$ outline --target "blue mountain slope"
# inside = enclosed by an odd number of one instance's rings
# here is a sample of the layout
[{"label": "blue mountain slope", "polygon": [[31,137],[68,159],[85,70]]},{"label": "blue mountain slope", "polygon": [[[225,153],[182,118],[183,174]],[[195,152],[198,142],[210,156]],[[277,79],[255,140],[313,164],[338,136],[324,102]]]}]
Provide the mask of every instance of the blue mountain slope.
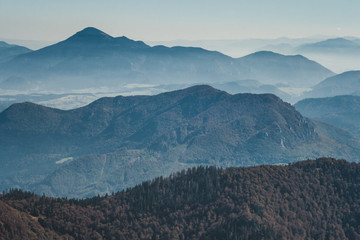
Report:
[{"label": "blue mountain slope", "polygon": [[360,71],[348,71],[328,78],[313,87],[312,90],[304,94],[304,97],[308,98],[312,98],[329,97],[340,95],[354,95],[359,94],[360,88]]},{"label": "blue mountain slope", "polygon": [[25,47],[16,45],[12,45],[2,41],[0,41],[0,63],[8,61],[20,55],[31,52],[33,51]]},{"label": "blue mountain slope", "polygon": [[72,89],[104,86],[115,87],[130,83],[164,84],[185,83],[217,83],[251,79],[261,80],[265,83],[287,83],[300,86],[307,85],[309,81],[316,82],[332,75],[331,71],[314,62],[304,58],[279,55],[274,53],[263,54],[259,53],[239,59],[235,59],[220,53],[199,48],[187,47],[171,47],[159,46],[151,47],[140,41],[134,41],[125,37],[113,37],[95,28],[87,28],[61,42],[33,52],[19,56],[12,60],[0,65],[0,87],[16,89],[28,84],[27,88],[54,89]]}]

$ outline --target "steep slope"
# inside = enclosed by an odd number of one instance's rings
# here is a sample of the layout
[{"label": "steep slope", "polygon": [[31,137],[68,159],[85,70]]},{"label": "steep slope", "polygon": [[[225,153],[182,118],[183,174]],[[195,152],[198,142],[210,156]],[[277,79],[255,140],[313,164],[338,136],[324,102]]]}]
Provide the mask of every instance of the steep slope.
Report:
[{"label": "steep slope", "polygon": [[360,90],[360,71],[348,71],[328,78],[313,87],[311,91],[304,93],[304,98],[314,98],[331,97],[339,95],[349,95],[358,94]]},{"label": "steep slope", "polygon": [[305,99],[299,102],[294,105],[297,110],[304,116],[322,121],[327,123],[344,129],[356,136],[360,139],[360,96],[335,96],[337,97],[323,98]]},{"label": "steep slope", "polygon": [[286,83],[291,86],[302,87],[308,87],[330,76],[335,75],[332,72],[319,64],[300,55],[288,56],[283,55],[268,51],[261,51],[246,56],[237,60],[240,64],[248,66],[251,70],[250,76],[254,79],[259,80],[260,82],[272,84],[277,83]]},{"label": "steep slope", "polygon": [[57,110],[29,103],[15,104],[0,114],[0,133],[1,189],[17,186],[58,196],[67,196],[80,197],[120,190],[160,175],[167,175],[174,171],[197,165],[242,166],[270,163],[290,162],[313,157],[328,156],[358,160],[360,146],[359,141],[330,126],[324,126],[318,130],[314,124],[303,117],[289,104],[270,94],[257,95],[251,94],[240,94],[232,95],[207,86],[195,86],[187,89],[150,96],[143,96],[104,98],[82,108],[66,111]]},{"label": "steep slope", "polygon": [[16,45],[12,45],[2,41],[0,41],[0,63],[8,61],[15,57],[20,55],[23,54],[33,51],[25,47]]},{"label": "steep slope", "polygon": [[67,236],[61,237],[53,231],[49,229],[45,229],[38,221],[38,217],[32,216],[28,214],[11,207],[7,204],[0,200],[0,239],[62,239],[66,239]]},{"label": "steep slope", "polygon": [[[134,83],[143,84],[152,84],[217,83],[249,79],[255,79],[259,77],[267,83],[286,83],[304,86],[308,83],[304,81],[318,82],[332,75],[331,71],[314,62],[299,56],[294,57],[272,54],[264,58],[262,52],[239,59],[235,59],[215,51],[208,51],[204,49],[191,47],[173,47],[157,46],[151,47],[140,41],[134,41],[125,37],[113,37],[95,28],[87,28],[61,42],[27,54],[22,55],[8,62],[0,64],[0,87],[11,89],[43,89],[56,91],[89,88],[108,87],[112,88]],[[270,66],[265,62],[269,62]]]},{"label": "steep slope", "polygon": [[60,236],[68,235],[70,239],[235,239],[358,239],[360,235],[360,191],[360,165],[344,161],[323,158],[301,162],[284,166],[262,166],[247,168],[239,168],[217,169],[213,167],[199,167],[180,172],[168,178],[158,178],[122,192],[106,197],[96,197],[84,200],[71,200],[40,197],[18,191],[13,191],[0,197],[2,201],[27,216],[36,216],[44,229],[56,231]]}]

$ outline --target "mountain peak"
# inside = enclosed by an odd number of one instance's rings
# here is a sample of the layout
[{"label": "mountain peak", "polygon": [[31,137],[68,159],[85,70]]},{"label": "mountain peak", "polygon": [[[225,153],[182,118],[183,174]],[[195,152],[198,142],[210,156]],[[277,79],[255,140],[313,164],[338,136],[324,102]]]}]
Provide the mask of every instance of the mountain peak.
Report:
[{"label": "mountain peak", "polygon": [[359,47],[359,46],[356,42],[343,38],[332,38],[334,39],[329,39],[318,43],[318,45],[325,47]]},{"label": "mountain peak", "polygon": [[360,47],[360,45],[357,43],[351,40],[344,38],[330,38],[332,39],[327,39],[319,42],[308,44],[303,45],[298,49],[303,50],[304,50],[320,48],[348,48],[353,49],[351,48],[356,48]]},{"label": "mountain peak", "polygon": [[0,48],[7,48],[13,46],[3,41],[0,41]]},{"label": "mountain peak", "polygon": [[66,44],[74,44],[88,45],[95,46],[93,45],[105,46],[103,45],[109,46],[113,46],[125,48],[146,48],[150,47],[141,41],[135,41],[128,38],[124,36],[122,37],[113,37],[102,31],[96,28],[92,27],[88,27],[78,32],[63,42]]},{"label": "mountain peak", "polygon": [[241,58],[248,59],[254,58],[257,59],[269,59],[267,58],[274,59],[287,59],[291,58],[296,59],[302,59],[306,61],[311,61],[302,55],[285,55],[278,53],[270,51],[257,51],[259,52],[255,52]]},{"label": "mountain peak", "polygon": [[183,91],[190,92],[217,92],[215,93],[219,92],[223,92],[219,90],[212,87],[213,86],[207,85],[195,85],[190,87],[189,87],[185,89],[183,89]]},{"label": "mountain peak", "polygon": [[97,41],[95,42],[102,41],[110,40],[114,39],[113,37],[96,28],[92,27],[88,27],[78,32],[66,40],[69,41],[75,41],[90,42]]},{"label": "mountain peak", "polygon": [[104,34],[104,32],[94,27],[87,27],[82,30],[77,33],[81,34]]},{"label": "mountain peak", "polygon": [[268,51],[262,50],[264,51],[258,51],[250,54],[243,57],[241,58],[271,58],[275,58],[286,57],[286,55],[283,55],[272,51]]}]

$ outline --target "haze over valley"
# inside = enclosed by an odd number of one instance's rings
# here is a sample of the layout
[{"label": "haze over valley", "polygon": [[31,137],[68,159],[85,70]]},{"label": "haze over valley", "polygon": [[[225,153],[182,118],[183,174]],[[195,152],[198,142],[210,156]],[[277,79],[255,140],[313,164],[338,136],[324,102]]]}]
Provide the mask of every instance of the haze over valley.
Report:
[{"label": "haze over valley", "polygon": [[[1,77],[0,82],[0,89],[2,97],[2,110],[14,102],[31,101],[57,108],[68,109],[85,105],[102,96],[153,94],[199,84],[209,84],[215,87],[234,93],[244,92],[259,93],[274,93],[289,102],[293,103],[302,98],[304,92],[311,90],[314,85],[331,76],[336,74],[316,62],[300,55],[283,55],[269,51],[260,51],[238,58],[233,58],[219,52],[193,47],[174,47],[156,46],[152,47],[140,41],[134,41],[125,37],[113,37],[95,28],[90,27],[82,30],[65,40],[53,45],[34,51],[24,48],[25,52],[15,52],[0,64]],[[11,49],[15,46],[4,44],[3,49]]]},{"label": "haze over valley", "polygon": [[[354,101],[358,93],[357,86],[360,82],[358,71],[351,71],[337,74],[318,63],[301,55],[285,55],[270,51],[258,51],[239,58],[234,58],[218,52],[196,47],[179,47],[151,46],[141,41],[135,41],[125,37],[113,37],[94,27],[88,27],[57,43],[34,51],[24,47],[3,43],[3,59],[0,65],[1,78],[0,85],[2,93],[0,108],[1,156],[5,167],[0,182],[2,188],[16,187],[56,197],[89,197],[122,190],[158,176],[165,176],[182,169],[199,165],[214,165],[220,167],[286,163],[324,156],[358,161],[360,143],[355,114],[356,102],[343,103],[338,114],[334,107],[315,107],[316,100],[304,99],[295,105],[298,112],[290,104],[307,97],[330,97],[326,104],[338,104],[340,97],[330,98],[339,95],[353,95]],[[321,42],[302,44],[298,49],[309,52],[323,52],[332,49],[332,54],[353,53],[357,45],[348,41],[331,39]],[[208,146],[213,146],[211,152],[207,151]]]},{"label": "haze over valley", "polygon": [[93,1],[5,1],[0,6],[0,239],[254,239],[360,239],[360,35],[358,26],[360,2],[327,0],[294,2],[281,0],[267,1],[181,1],[176,3],[164,0],[114,1],[99,2]]}]

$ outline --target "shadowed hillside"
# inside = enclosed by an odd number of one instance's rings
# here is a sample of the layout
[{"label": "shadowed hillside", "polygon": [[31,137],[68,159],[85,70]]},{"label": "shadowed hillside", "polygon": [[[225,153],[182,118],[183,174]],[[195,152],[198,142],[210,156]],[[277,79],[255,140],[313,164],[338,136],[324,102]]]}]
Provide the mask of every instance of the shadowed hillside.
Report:
[{"label": "shadowed hillside", "polygon": [[353,96],[347,95],[345,96],[340,96],[325,98],[315,98],[305,99],[295,104],[296,109],[305,116],[314,119],[342,128],[346,130],[355,136],[360,138],[360,96]]},{"label": "shadowed hillside", "polygon": [[161,94],[154,96],[143,96],[103,98],[85,107],[67,111],[53,109],[30,103],[14,104],[0,114],[0,130],[1,188],[19,187],[54,196],[84,197],[107,193],[127,188],[158,176],[166,176],[171,173],[186,168],[199,165],[234,166],[242,166],[284,163],[323,156],[329,156],[359,161],[360,142],[344,131],[331,126],[310,121],[299,114],[292,106],[273,95],[238,94],[234,95],[206,86],[196,86],[190,88]]}]

